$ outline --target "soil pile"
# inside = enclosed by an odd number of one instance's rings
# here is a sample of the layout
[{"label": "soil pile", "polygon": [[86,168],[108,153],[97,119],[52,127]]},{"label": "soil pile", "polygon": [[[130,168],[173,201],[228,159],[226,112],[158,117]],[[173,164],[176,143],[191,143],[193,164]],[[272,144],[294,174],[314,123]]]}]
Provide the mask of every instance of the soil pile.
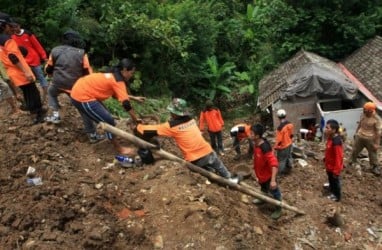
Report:
[{"label": "soil pile", "polygon": [[[298,145],[314,153],[303,160],[296,160],[292,173],[280,180],[279,185],[285,202],[306,212],[304,216],[298,216],[293,212],[283,209],[283,216],[277,221],[269,219],[274,207],[268,204],[257,206],[252,204],[252,197],[218,184],[212,183],[204,177],[192,172],[178,163],[160,159],[153,164],[140,167],[126,168],[111,164],[116,154],[108,140],[89,145],[86,135],[82,131],[82,123],[79,115],[66,99],[62,108],[63,120],[59,125],[47,124],[30,125],[31,121],[27,113],[9,118],[6,104],[2,104],[0,112],[1,141],[0,202],[0,247],[4,249],[209,249],[382,249],[382,177],[376,177],[367,170],[367,161],[358,169],[345,169],[342,175],[343,200],[338,203],[329,200],[323,186],[327,178],[322,162],[324,145],[312,142]],[[234,151],[229,149],[229,132],[224,134],[227,151],[222,158],[227,167],[232,170],[239,164],[251,166],[251,160],[244,158],[238,161],[233,161]],[[180,152],[171,139],[161,139],[162,149],[180,156]],[[26,174],[28,167],[36,168],[35,177],[41,177],[42,185],[28,184]],[[251,175],[243,181],[259,191],[259,186]],[[117,127],[125,128],[121,121]],[[130,142],[121,140],[125,145]]]}]

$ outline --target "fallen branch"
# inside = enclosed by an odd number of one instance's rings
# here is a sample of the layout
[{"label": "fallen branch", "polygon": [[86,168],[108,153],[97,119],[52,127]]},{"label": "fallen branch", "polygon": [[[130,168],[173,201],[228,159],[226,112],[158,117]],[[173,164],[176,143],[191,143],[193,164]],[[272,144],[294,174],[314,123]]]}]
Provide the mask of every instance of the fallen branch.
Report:
[{"label": "fallen branch", "polygon": [[117,128],[106,123],[100,122],[98,126],[102,129],[114,134],[118,136],[126,139],[137,146],[141,148],[152,149],[152,153],[159,156],[169,160],[175,161],[183,164],[192,171],[196,172],[218,183],[228,186],[241,192],[257,198],[269,203],[273,204],[292,211],[302,215],[306,213],[305,212],[287,204],[271,198],[265,195],[259,193],[247,185],[236,184],[231,182],[227,179],[213,173],[188,162],[183,159],[163,150],[164,149],[158,149],[157,146],[141,139],[131,134],[121,130]]}]

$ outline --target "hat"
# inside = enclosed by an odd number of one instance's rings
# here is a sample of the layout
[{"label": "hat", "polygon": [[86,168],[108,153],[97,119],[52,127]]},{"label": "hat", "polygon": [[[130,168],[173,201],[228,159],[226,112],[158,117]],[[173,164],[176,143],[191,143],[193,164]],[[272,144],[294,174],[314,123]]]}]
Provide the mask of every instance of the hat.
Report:
[{"label": "hat", "polygon": [[8,14],[1,12],[0,13],[0,24],[4,23],[7,24],[12,24],[16,23]]},{"label": "hat", "polygon": [[70,29],[66,31],[63,35],[64,38],[68,39],[70,38],[81,39],[80,34],[78,32],[71,29]]},{"label": "hat", "polygon": [[188,111],[187,103],[184,99],[178,98],[174,98],[171,103],[167,106],[167,110],[176,115],[181,116],[189,116],[190,114],[189,109]]},{"label": "hat", "polygon": [[280,118],[285,118],[286,116],[286,111],[283,109],[279,109],[277,112],[277,116]]},{"label": "hat", "polygon": [[375,111],[376,109],[376,104],[372,102],[369,102],[365,103],[363,107],[365,109],[363,110],[370,111]]},{"label": "hat", "polygon": [[264,126],[260,124],[254,124],[256,125],[252,125],[251,130],[252,130],[254,134],[261,136],[263,136],[263,135],[265,131]]}]

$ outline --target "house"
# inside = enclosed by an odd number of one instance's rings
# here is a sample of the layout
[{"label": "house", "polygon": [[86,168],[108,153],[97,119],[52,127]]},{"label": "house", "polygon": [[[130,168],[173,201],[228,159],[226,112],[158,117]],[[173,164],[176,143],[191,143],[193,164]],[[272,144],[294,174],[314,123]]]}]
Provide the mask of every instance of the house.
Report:
[{"label": "house", "polygon": [[376,36],[375,38],[368,41],[364,46],[357,50],[344,60],[340,66],[345,74],[356,84],[361,92],[370,100],[376,103],[379,115],[382,115],[382,37]]},{"label": "house", "polygon": [[[259,83],[259,95],[258,104],[261,110],[267,110],[271,112],[274,121],[277,121],[276,111],[281,108],[285,109],[287,113],[287,119],[294,124],[297,132],[301,128],[313,128],[315,124],[319,124],[322,130],[323,124],[329,119],[336,119],[347,129],[349,137],[354,134],[362,109],[362,104],[368,100],[361,95],[355,82],[346,75],[340,65],[332,61],[313,53],[301,50],[290,59],[264,77]],[[274,129],[276,129],[278,122],[273,122]]]}]

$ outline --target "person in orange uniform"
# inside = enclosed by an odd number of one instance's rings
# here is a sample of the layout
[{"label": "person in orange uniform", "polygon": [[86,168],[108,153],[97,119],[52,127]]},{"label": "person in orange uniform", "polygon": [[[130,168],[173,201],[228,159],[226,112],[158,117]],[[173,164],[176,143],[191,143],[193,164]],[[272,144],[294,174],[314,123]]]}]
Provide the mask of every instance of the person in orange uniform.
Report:
[{"label": "person in orange uniform", "polygon": [[26,106],[29,112],[35,116],[32,124],[43,122],[44,111],[42,107],[40,94],[35,84],[35,78],[30,68],[23,57],[17,44],[10,36],[13,31],[12,25],[14,22],[8,14],[4,13],[0,13],[0,58],[6,70],[11,83],[15,86],[20,88],[22,90]]},{"label": "person in orange uniform", "polygon": [[354,137],[353,148],[349,164],[349,167],[357,161],[358,154],[365,148],[367,149],[369,158],[369,163],[373,173],[377,176],[380,176],[381,174],[378,157],[378,150],[380,146],[381,130],[381,120],[376,112],[376,104],[372,102],[366,102],[363,107],[363,113],[360,118]]},{"label": "person in orange uniform", "polygon": [[224,151],[222,139],[222,130],[224,126],[224,121],[222,117],[221,113],[219,109],[213,106],[213,102],[209,99],[206,103],[206,107],[205,108],[200,114],[199,125],[200,131],[204,131],[205,124],[207,124],[208,133],[210,138],[210,143],[212,147],[215,151],[221,155],[224,155]]},{"label": "person in orange uniform", "polygon": [[181,151],[185,160],[209,171],[217,172],[216,173],[234,183],[239,183],[239,177],[233,177],[231,173],[229,172],[210,145],[202,136],[196,122],[192,117],[187,107],[187,103],[184,99],[178,98],[174,98],[171,104],[168,105],[167,110],[171,112],[171,117],[170,121],[156,125],[148,125],[138,124],[135,130],[136,135],[148,141],[155,136],[160,136],[173,137]]},{"label": "person in orange uniform", "polygon": [[240,143],[243,140],[248,140],[249,146],[247,155],[252,158],[254,147],[253,141],[250,139],[251,133],[251,125],[244,123],[240,124],[236,124],[232,129],[231,127],[230,134],[233,139],[233,147],[236,152],[236,156],[234,158],[235,160],[239,160],[241,156],[241,152]]},{"label": "person in orange uniform", "polygon": [[277,153],[277,157],[279,164],[279,168],[278,175],[284,175],[290,172],[292,167],[293,162],[292,155],[292,148],[293,140],[292,142],[294,128],[293,124],[289,122],[286,118],[286,112],[284,109],[280,109],[277,111],[277,115],[280,121],[280,123],[276,131],[276,138],[274,148]]},{"label": "person in orange uniform", "polygon": [[27,49],[28,53],[25,57],[26,62],[27,62],[35,76],[39,82],[43,90],[43,101],[45,101],[47,96],[48,83],[43,73],[41,63],[47,62],[47,56],[45,51],[43,47],[37,38],[35,34],[30,31],[21,28],[19,24],[15,23],[13,26],[13,30],[14,34],[12,35],[12,39],[15,40],[18,45],[23,47]]},{"label": "person in orange uniform", "polygon": [[[119,64],[118,68],[119,70],[112,73],[93,73],[78,79],[72,88],[71,95],[73,105],[82,113],[97,123],[102,122],[115,126],[115,122],[112,116],[102,103],[102,102],[110,97],[116,98],[130,115],[134,122],[136,123],[140,122],[131,106],[130,99],[126,87],[126,83],[133,75],[135,71],[135,65],[130,59],[122,59]],[[112,143],[117,151],[121,154],[130,155],[134,153],[133,149],[128,147],[122,147],[111,133],[107,132],[107,137]],[[144,97],[140,97],[139,101],[143,101]]]}]

